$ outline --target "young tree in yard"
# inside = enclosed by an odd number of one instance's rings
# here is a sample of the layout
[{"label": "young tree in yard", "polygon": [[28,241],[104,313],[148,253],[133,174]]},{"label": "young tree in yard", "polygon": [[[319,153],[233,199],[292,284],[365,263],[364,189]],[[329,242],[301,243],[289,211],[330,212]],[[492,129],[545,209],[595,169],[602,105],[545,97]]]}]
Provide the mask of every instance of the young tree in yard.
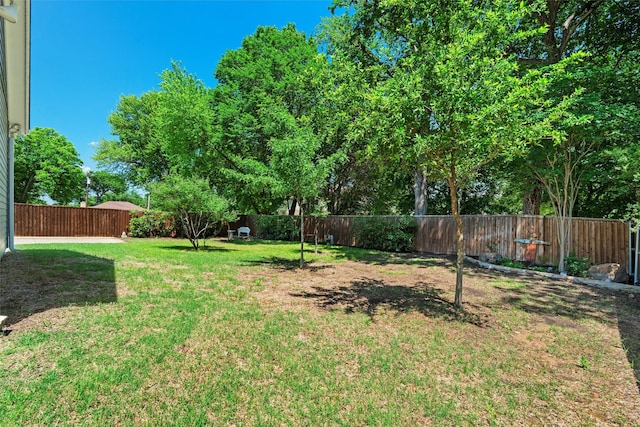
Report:
[{"label": "young tree in yard", "polygon": [[41,203],[46,195],[60,204],[67,204],[75,200],[84,199],[85,190],[84,186],[86,182],[84,174],[81,168],[82,162],[73,144],[53,129],[36,127],[27,135],[22,135],[17,138],[15,144],[15,170],[14,174],[15,184],[15,201],[19,203]]},{"label": "young tree in yard", "polygon": [[185,178],[171,173],[163,181],[152,184],[152,191],[154,195],[155,205],[160,210],[173,214],[181,223],[185,234],[196,251],[199,249],[199,239],[206,238],[206,232],[210,229],[236,219],[235,213],[230,210],[228,202],[211,189],[207,181],[195,178]]},{"label": "young tree in yard", "polygon": [[[551,125],[561,134],[555,141],[544,140],[531,150],[529,157],[530,166],[538,181],[542,183],[550,200],[558,223],[557,236],[560,249],[558,270],[565,271],[564,259],[570,254],[572,232],[571,225],[575,204],[584,179],[597,173],[597,165],[603,158],[603,153],[628,152],[640,137],[640,106],[638,102],[640,78],[637,72],[631,75],[611,69],[611,64],[584,63],[590,59],[579,54],[563,62],[551,75],[550,98],[552,105],[565,104],[560,114],[551,114]],[[632,183],[628,182],[626,188],[631,188]]]},{"label": "young tree in yard", "polygon": [[338,1],[337,5],[354,7],[353,39],[361,51],[360,56],[380,65],[377,72],[388,76],[376,85],[370,96],[368,115],[359,118],[359,128],[377,130],[371,149],[413,160],[416,170],[424,171],[428,178],[445,180],[449,187],[451,210],[456,222],[456,250],[457,254],[455,306],[462,307],[462,296],[464,249],[464,231],[458,198],[461,189],[473,182],[479,170],[500,156],[512,156],[523,149],[527,143],[546,129],[543,122],[534,126],[525,115],[527,105],[536,101],[545,81],[535,72],[521,74],[514,57],[507,54],[508,45],[524,36],[517,29],[517,22],[526,11],[524,5],[506,1],[488,3],[479,8],[470,1],[428,2],[415,0],[406,2],[376,2]]},{"label": "young tree in yard", "polygon": [[278,189],[281,194],[293,197],[299,207],[300,223],[300,268],[304,268],[304,207],[309,206],[312,199],[318,196],[321,187],[329,171],[330,159],[318,159],[318,152],[320,145],[319,139],[306,127],[296,128],[294,119],[290,117],[291,131],[291,137],[280,139],[274,139],[269,143],[272,153],[270,165],[277,182]]}]

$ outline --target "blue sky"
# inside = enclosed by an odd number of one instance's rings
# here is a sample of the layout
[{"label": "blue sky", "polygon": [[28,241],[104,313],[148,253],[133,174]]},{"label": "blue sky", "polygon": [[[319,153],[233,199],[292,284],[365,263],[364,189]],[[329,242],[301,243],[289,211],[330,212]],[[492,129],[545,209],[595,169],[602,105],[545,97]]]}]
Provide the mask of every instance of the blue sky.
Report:
[{"label": "blue sky", "polygon": [[171,60],[180,61],[190,73],[195,74],[209,86],[215,86],[213,74],[218,61],[226,51],[239,48],[244,37],[254,33],[257,26],[275,26],[279,28],[291,22],[309,36],[324,16],[330,16],[331,0],[249,1],[182,0],[168,1],[32,0],[31,41],[31,127],[51,127],[68,138],[76,147],[84,164],[95,171],[93,142],[112,138],[107,120],[108,115],[115,110],[121,95],[138,95],[158,87],[158,73],[170,66]]}]

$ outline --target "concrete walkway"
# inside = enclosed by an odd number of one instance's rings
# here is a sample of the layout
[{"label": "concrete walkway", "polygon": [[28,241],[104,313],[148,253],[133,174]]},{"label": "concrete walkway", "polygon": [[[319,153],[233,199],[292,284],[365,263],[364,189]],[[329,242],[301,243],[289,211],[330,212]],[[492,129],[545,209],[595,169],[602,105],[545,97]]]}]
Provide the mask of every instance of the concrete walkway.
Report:
[{"label": "concrete walkway", "polygon": [[14,245],[17,246],[30,244],[75,243],[125,243],[124,239],[113,237],[48,237],[43,236],[31,237],[16,236],[14,239]]}]

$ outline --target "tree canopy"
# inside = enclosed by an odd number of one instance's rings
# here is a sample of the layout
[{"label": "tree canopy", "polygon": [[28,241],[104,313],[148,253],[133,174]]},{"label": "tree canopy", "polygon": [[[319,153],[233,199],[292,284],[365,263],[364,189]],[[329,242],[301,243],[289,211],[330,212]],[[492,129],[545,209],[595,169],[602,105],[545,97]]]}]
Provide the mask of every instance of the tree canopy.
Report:
[{"label": "tree canopy", "polygon": [[460,190],[472,184],[481,169],[500,156],[514,156],[536,137],[545,134],[544,120],[531,121],[526,107],[536,105],[545,86],[545,79],[537,72],[520,73],[515,58],[507,54],[508,45],[527,36],[516,29],[518,21],[528,10],[523,7],[521,11],[498,1],[492,7],[478,8],[466,1],[440,3],[410,2],[369,3],[345,1],[336,3],[342,6],[352,6],[354,14],[350,44],[360,43],[354,62],[365,58],[373,80],[368,98],[369,113],[358,120],[359,132],[371,132],[371,149],[381,155],[399,158],[432,180],[445,180],[449,188],[451,211],[457,222],[458,273],[456,291],[456,305],[461,305],[464,234],[458,199]]},{"label": "tree canopy", "polygon": [[[244,39],[240,48],[226,52],[215,69],[216,86],[211,89],[177,62],[161,73],[158,88],[139,96],[123,96],[109,119],[115,139],[101,142],[95,157],[99,164],[142,187],[170,176],[201,177],[209,189],[243,213],[274,213],[291,202],[291,213],[299,203],[309,212],[317,201],[331,214],[387,213],[450,213],[457,217],[459,248],[464,237],[460,217],[461,213],[537,213],[541,206],[564,219],[575,214],[627,218],[640,210],[637,200],[640,188],[636,165],[640,148],[640,93],[638,4],[631,1],[542,0],[454,1],[333,0],[333,16],[323,21],[315,37],[307,37],[291,24],[281,28],[261,27]],[[463,253],[459,250],[456,304],[461,303]]]},{"label": "tree canopy", "polygon": [[219,80],[214,92],[214,105],[218,135],[214,140],[215,150],[227,153],[222,172],[227,182],[237,189],[241,185],[244,191],[234,194],[238,206],[245,211],[260,213],[272,213],[283,204],[283,195],[274,191],[273,176],[269,167],[272,155],[272,141],[291,139],[303,128],[315,135],[314,140],[323,138],[319,122],[313,122],[322,94],[322,87],[314,77],[327,66],[325,58],[318,53],[315,43],[290,24],[279,30],[273,27],[259,27],[255,34],[244,39],[241,48],[226,53],[216,68],[215,76]]},{"label": "tree canopy", "polygon": [[108,198],[111,200],[115,200],[117,196],[125,194],[127,190],[127,185],[124,179],[119,175],[105,171],[98,170],[89,172],[88,175],[90,181],[89,186],[89,190],[95,195],[96,203],[100,204]]},{"label": "tree canopy", "polygon": [[157,91],[151,91],[139,96],[122,96],[115,111],[108,118],[112,134],[117,135],[117,139],[100,141],[94,156],[98,166],[119,174],[131,183],[140,186],[144,186],[159,179],[170,171],[170,163],[155,130],[153,117],[158,107],[158,99],[160,95]]},{"label": "tree canopy", "polygon": [[47,197],[60,204],[65,204],[84,199],[86,181],[81,167],[82,163],[76,150],[72,143],[54,129],[35,127],[29,134],[17,136],[15,143],[15,164],[14,175],[15,189],[14,200],[19,203],[43,203]]}]

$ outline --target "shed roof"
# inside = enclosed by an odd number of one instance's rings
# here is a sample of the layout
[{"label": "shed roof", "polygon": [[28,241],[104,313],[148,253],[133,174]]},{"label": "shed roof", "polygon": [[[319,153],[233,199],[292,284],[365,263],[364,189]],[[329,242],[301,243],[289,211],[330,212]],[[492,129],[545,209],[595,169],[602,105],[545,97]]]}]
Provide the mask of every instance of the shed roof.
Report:
[{"label": "shed roof", "polygon": [[92,207],[94,208],[123,210],[134,211],[144,211],[145,209],[132,203],[125,201],[109,201]]}]

